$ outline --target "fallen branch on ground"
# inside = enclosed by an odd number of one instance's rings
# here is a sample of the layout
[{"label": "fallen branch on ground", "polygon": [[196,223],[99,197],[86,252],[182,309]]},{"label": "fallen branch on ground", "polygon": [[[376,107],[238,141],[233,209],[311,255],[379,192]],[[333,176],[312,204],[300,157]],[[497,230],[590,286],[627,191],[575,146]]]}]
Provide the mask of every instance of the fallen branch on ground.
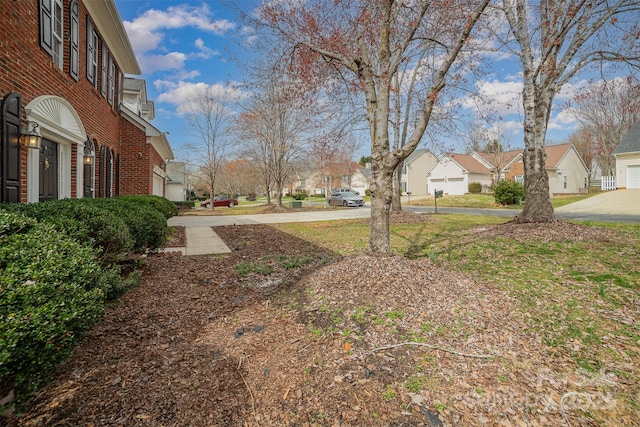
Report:
[{"label": "fallen branch on ground", "polygon": [[453,350],[440,347],[424,343],[414,342],[405,342],[401,343],[385,346],[363,352],[367,354],[372,354],[376,352],[395,348],[403,346],[411,346],[409,345],[426,347],[435,350],[439,350],[463,357],[480,358],[493,358],[497,356],[493,354],[482,354],[464,353]]}]

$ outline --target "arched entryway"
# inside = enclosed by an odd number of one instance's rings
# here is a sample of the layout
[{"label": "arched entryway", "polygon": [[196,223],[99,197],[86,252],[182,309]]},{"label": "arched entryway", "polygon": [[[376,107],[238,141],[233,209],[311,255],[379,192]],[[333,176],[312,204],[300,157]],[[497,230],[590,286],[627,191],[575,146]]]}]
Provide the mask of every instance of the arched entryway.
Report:
[{"label": "arched entryway", "polygon": [[[84,171],[82,167],[85,142],[87,141],[87,136],[79,116],[71,104],[64,99],[56,96],[44,95],[33,99],[25,108],[26,120],[37,122],[42,139],[42,147],[40,151],[29,149],[27,161],[27,202],[33,202],[72,197],[72,187],[75,186],[75,194],[80,198],[84,193]],[[72,165],[76,166],[76,181],[72,183]]]}]

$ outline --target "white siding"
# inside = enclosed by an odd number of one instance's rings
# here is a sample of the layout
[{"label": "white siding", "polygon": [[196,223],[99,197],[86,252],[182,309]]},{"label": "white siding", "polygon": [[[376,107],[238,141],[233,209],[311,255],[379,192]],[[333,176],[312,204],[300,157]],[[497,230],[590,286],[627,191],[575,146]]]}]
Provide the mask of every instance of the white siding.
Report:
[{"label": "white siding", "polygon": [[549,171],[549,183],[550,195],[557,194],[578,194],[585,186],[585,179],[588,175],[586,168],[577,153],[574,149],[569,149],[564,157],[562,158],[557,166],[558,170]]},{"label": "white siding", "polygon": [[452,180],[462,179],[464,184],[465,175],[459,165],[449,158],[446,157],[440,160],[433,168],[430,172],[430,176],[428,178],[428,189],[431,195],[436,190],[443,190],[444,194],[457,195],[464,194],[465,191],[461,192],[452,193],[449,183]]},{"label": "white siding", "polygon": [[407,182],[407,191],[412,193],[412,195],[423,195],[427,194],[428,179],[427,174],[432,167],[436,164],[437,159],[430,151],[425,151],[412,160],[407,166],[407,174],[403,176],[403,180]]},{"label": "white siding", "polygon": [[640,189],[640,165],[628,165],[627,167],[626,188],[629,189]]},{"label": "white siding", "polygon": [[[628,178],[632,178],[635,177],[635,169],[632,168],[640,165],[640,153],[630,153],[628,154],[620,154],[616,156],[616,169],[618,182],[617,184],[618,188],[640,188],[639,183],[627,183]],[[632,167],[630,175],[628,170],[629,166]]]}]

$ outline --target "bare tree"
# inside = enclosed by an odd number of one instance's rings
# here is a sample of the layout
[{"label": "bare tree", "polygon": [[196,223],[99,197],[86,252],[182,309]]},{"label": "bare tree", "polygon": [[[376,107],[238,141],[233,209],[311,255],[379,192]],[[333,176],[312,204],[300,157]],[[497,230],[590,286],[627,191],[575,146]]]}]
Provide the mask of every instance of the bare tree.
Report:
[{"label": "bare tree", "polygon": [[[366,112],[371,144],[372,170],[372,207],[369,249],[372,253],[390,253],[389,211],[391,206],[393,173],[397,166],[412,153],[422,138],[456,60],[489,0],[474,0],[442,3],[420,0],[410,2],[390,0],[376,1],[359,0],[349,1],[319,0],[312,2],[300,2],[296,0],[263,3],[260,14],[264,26],[273,30],[272,34],[289,45],[293,65],[299,78],[311,84],[319,81],[346,84],[346,92],[357,93]],[[412,93],[417,112],[408,116],[415,117],[403,146],[391,147],[389,126],[394,85],[401,68],[408,63],[421,70],[419,82]],[[423,51],[424,60],[417,62],[412,53]]]},{"label": "bare tree", "polygon": [[293,166],[305,155],[305,149],[313,121],[310,114],[309,103],[291,95],[295,90],[295,83],[287,80],[286,74],[273,68],[270,79],[261,82],[260,88],[249,101],[236,122],[240,136],[241,154],[256,165],[268,195],[268,203],[271,203],[271,193],[274,189],[278,207],[282,205],[282,194],[290,177],[293,173]]},{"label": "bare tree", "polygon": [[[232,114],[228,107],[229,99],[229,94],[221,91],[216,87],[210,86],[195,89],[188,95],[185,115],[188,123],[200,139],[200,143],[194,144],[192,150],[200,155],[200,175],[209,187],[212,199],[216,188],[216,180],[225,156],[227,148],[226,131],[226,125]],[[211,203],[211,209],[214,209],[214,203]]]},{"label": "bare tree", "polygon": [[494,183],[500,182],[502,169],[514,158],[514,152],[510,151],[513,132],[506,127],[498,123],[491,129],[480,128],[475,131],[469,149],[476,152],[486,161],[492,166],[492,171],[493,175],[492,179]]},{"label": "bare tree", "polygon": [[630,76],[629,77],[597,82],[573,98],[575,116],[581,125],[580,134],[588,144],[579,144],[585,149],[589,148],[589,160],[594,159],[605,176],[615,176],[615,158],[612,154],[632,125],[640,119],[640,84]]},{"label": "bare tree", "polygon": [[503,0],[502,5],[511,33],[515,40],[513,46],[508,39],[505,46],[514,47],[512,51],[520,60],[523,72],[524,142],[524,156],[526,203],[522,212],[515,220],[522,222],[550,222],[555,220],[549,193],[549,181],[545,166],[545,139],[554,98],[559,89],[588,66],[608,60],[611,66],[618,64],[638,65],[638,45],[637,41],[639,2],[635,0],[570,0],[559,2],[543,0],[534,4],[526,0]]}]

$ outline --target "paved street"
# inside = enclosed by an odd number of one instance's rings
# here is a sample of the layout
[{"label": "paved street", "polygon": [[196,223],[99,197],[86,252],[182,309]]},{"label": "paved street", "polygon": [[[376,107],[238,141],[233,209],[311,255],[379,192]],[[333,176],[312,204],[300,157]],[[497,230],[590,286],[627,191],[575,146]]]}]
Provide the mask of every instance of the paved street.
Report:
[{"label": "paved street", "polygon": [[[618,190],[603,193],[575,203],[555,209],[556,217],[565,220],[578,220],[602,222],[613,222],[640,223],[640,190]],[[207,216],[176,216],[169,220],[169,226],[203,227],[250,224],[264,224],[298,222],[307,222],[344,219],[365,218],[370,216],[370,206],[366,206],[359,208],[331,208],[315,211],[304,211],[278,214]],[[509,217],[513,217],[521,212],[520,210],[504,209],[487,209],[438,207],[438,212]],[[434,207],[405,207],[405,209],[420,212],[430,213],[434,212]]]}]

